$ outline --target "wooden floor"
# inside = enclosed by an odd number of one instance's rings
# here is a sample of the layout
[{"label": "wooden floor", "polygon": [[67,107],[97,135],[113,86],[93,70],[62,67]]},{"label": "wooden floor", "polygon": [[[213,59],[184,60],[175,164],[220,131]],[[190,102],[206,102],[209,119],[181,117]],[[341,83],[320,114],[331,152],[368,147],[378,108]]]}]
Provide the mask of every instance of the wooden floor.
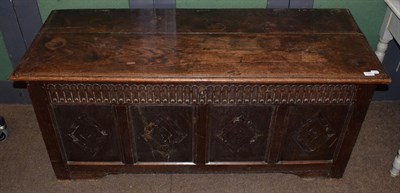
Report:
[{"label": "wooden floor", "polygon": [[233,192],[237,193],[258,192],[308,192],[329,193],[336,192],[367,193],[374,192],[397,193],[400,189],[400,178],[391,178],[389,172],[393,159],[400,144],[400,102],[373,102],[371,105],[347,169],[342,179],[302,179],[293,175],[277,174],[168,174],[112,175],[96,180],[58,181],[54,176],[31,105],[0,105],[0,115],[5,117],[9,127],[9,136],[6,141],[0,144],[0,191],[5,193],[54,192],[62,193],[69,192],[104,192],[111,193],[116,192],[120,193],[129,192],[173,193],[188,192],[192,193],[217,192]]}]

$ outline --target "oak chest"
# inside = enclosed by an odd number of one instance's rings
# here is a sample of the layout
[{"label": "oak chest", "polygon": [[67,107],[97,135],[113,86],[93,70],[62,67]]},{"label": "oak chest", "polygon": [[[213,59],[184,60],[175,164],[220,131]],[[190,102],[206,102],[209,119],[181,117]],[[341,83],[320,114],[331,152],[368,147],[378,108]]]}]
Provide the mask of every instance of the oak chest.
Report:
[{"label": "oak chest", "polygon": [[389,79],[348,11],[340,9],[308,9],[196,10],[61,10],[53,11],[12,76],[12,80],[26,82],[55,174],[60,179],[99,177],[111,173],[178,172],[192,173],[213,172],[277,172],[290,173],[302,176],[324,176],[338,178],[342,176],[354,145],[376,85],[389,83]]}]

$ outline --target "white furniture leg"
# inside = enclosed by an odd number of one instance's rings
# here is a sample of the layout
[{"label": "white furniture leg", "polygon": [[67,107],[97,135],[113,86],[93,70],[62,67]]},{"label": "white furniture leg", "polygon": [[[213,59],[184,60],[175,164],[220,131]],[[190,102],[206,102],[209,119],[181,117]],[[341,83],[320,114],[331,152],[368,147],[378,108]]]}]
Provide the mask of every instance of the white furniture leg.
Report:
[{"label": "white furniture leg", "polygon": [[398,154],[395,158],[393,163],[393,167],[390,171],[392,177],[395,177],[399,175],[400,173],[400,150],[399,148]]},{"label": "white furniture leg", "polygon": [[377,51],[376,49],[375,53],[377,56],[380,62],[384,62],[383,61],[385,54],[386,51],[388,47],[388,42],[391,40],[386,40],[382,38],[380,38],[380,39],[377,46]]},{"label": "white furniture leg", "polygon": [[376,49],[375,53],[380,61],[382,62],[386,51],[388,46],[388,42],[393,39],[393,37],[391,33],[389,32],[388,28],[389,22],[391,18],[393,15],[392,11],[388,8],[388,9],[386,12],[385,17],[383,23],[381,27],[380,33],[380,37],[379,42],[377,46],[377,51]]},{"label": "white furniture leg", "polygon": [[[377,46],[377,50],[375,51],[376,55],[381,62],[383,61],[388,45],[388,42],[393,39],[397,40],[398,44],[400,41],[400,1],[398,0],[385,0],[385,1],[388,6],[379,34],[380,36],[379,42]],[[400,148],[396,157],[393,163],[393,167],[390,171],[392,177],[398,176],[400,172]]]}]

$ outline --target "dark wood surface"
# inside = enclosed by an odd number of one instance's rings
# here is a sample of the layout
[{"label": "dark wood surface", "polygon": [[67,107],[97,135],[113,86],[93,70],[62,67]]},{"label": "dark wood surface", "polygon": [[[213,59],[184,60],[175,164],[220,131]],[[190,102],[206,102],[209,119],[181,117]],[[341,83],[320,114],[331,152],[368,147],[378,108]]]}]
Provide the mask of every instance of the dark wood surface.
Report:
[{"label": "dark wood surface", "polygon": [[71,179],[70,174],[67,168],[65,155],[62,148],[60,137],[58,131],[54,128],[52,120],[52,115],[49,110],[51,108],[45,91],[41,84],[36,84],[32,83],[34,84],[29,84],[28,88],[34,108],[35,113],[46,147],[53,169],[57,178],[60,179]]},{"label": "dark wood surface", "polygon": [[[209,81],[232,82],[287,83],[388,83],[388,78],[348,11],[340,9],[328,10],[298,9],[212,10],[159,10],[78,10],[54,11],[46,22],[34,43],[10,79],[18,81],[37,81],[50,80],[55,81],[150,82],[188,82]],[[365,77],[363,71],[378,70],[380,74],[373,77]]]},{"label": "dark wood surface", "polygon": [[[70,10],[53,12],[11,78],[17,81],[26,81],[46,146],[57,178],[62,179],[94,178],[113,173],[194,172],[198,173],[211,172],[279,172],[307,176],[342,177],[376,85],[391,82],[347,10],[317,10],[303,9],[281,10],[156,10]],[[372,77],[365,77],[363,71],[378,70],[379,74]]]}]

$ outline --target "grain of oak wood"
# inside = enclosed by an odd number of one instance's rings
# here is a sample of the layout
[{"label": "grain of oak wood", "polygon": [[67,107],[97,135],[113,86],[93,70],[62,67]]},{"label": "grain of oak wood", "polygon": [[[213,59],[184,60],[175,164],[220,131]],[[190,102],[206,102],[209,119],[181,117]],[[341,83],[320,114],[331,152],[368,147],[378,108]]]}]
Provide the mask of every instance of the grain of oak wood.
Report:
[{"label": "grain of oak wood", "polygon": [[[346,10],[309,10],[305,9],[285,10],[171,10],[70,10],[53,12],[39,34],[32,47],[11,78],[12,80],[39,81],[44,80],[83,81],[142,81],[146,82],[159,81],[173,82],[180,81],[188,82],[207,81],[267,82],[284,83],[292,82],[305,83],[309,82],[330,83],[388,83],[387,75],[382,73],[374,77],[365,78],[363,72],[373,70],[382,70],[360,31]],[[175,20],[168,19],[172,14]]]},{"label": "grain of oak wood", "polygon": [[[54,11],[46,22],[20,64],[11,77],[12,81],[27,81],[33,104],[54,171],[59,179],[90,178],[99,177],[112,173],[179,172],[279,172],[307,176],[342,177],[376,85],[390,82],[370,47],[347,10],[335,9],[330,10],[292,9],[242,10],[153,10],[64,10]],[[379,70],[375,76],[364,76],[363,71]]]}]

